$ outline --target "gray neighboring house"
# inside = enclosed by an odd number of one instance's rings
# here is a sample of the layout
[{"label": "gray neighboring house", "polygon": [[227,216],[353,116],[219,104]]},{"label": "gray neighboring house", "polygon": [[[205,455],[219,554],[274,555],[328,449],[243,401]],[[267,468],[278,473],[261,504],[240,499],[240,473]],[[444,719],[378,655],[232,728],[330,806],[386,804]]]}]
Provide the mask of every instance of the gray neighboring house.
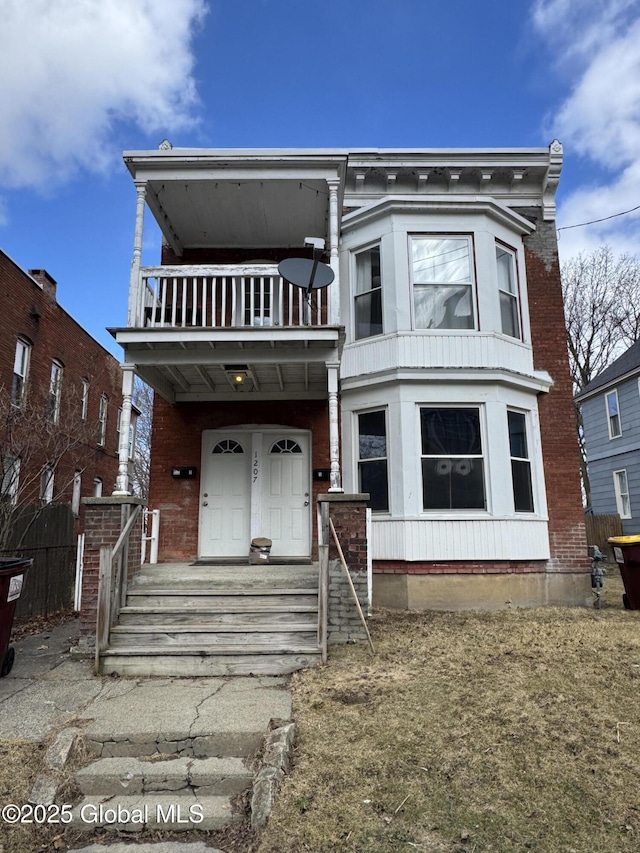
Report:
[{"label": "gray neighboring house", "polygon": [[591,507],[594,513],[620,513],[624,535],[640,534],[640,339],[612,364],[587,385],[576,397],[582,411],[591,493]]}]

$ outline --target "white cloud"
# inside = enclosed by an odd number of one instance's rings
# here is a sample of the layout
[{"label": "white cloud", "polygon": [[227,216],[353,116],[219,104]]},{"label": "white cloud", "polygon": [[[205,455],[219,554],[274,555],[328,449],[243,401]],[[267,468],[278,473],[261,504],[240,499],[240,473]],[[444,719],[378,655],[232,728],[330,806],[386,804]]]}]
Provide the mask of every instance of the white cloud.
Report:
[{"label": "white cloud", "polygon": [[[584,0],[579,4],[572,0],[535,0],[532,20],[557,57],[558,70],[569,77],[570,92],[552,119],[550,131],[564,142],[566,156],[576,152],[612,176],[606,183],[594,183],[571,192],[561,204],[558,217],[560,226],[600,219],[640,205],[640,10],[637,0]],[[616,251],[638,253],[640,244],[640,211],[630,214],[586,227],[561,232],[561,253],[565,258],[578,251],[589,251],[606,242]]]},{"label": "white cloud", "polygon": [[17,0],[0,0],[0,79],[3,85],[0,100],[0,182],[7,187],[42,187],[61,182],[82,168],[94,172],[105,171],[120,153],[110,140],[121,122],[132,122],[147,132],[172,130],[193,124],[197,98],[193,76],[192,35],[205,13],[205,0]]}]

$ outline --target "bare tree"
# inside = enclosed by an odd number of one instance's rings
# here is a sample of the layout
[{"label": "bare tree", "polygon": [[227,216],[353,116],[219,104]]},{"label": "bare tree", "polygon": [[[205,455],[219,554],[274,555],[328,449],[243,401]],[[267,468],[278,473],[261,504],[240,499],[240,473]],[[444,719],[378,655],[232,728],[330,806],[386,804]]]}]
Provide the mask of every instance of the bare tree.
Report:
[{"label": "bare tree", "polygon": [[[564,264],[561,272],[571,374],[576,394],[580,391],[636,341],[640,332],[640,258],[630,255],[614,256],[610,247],[604,246],[587,255],[581,254]],[[576,421],[581,454],[581,473],[587,506],[590,502],[590,487],[587,466],[583,427],[580,408],[576,405]]]},{"label": "bare tree", "polygon": [[140,413],[137,417],[135,441],[132,469],[132,489],[135,494],[148,500],[151,453],[151,435],[153,412],[153,389],[136,376],[134,388],[133,403]]},{"label": "bare tree", "polygon": [[[73,394],[67,394],[62,402],[53,404],[50,395],[29,394],[17,404],[5,390],[0,387],[0,458],[2,462],[2,479],[0,491],[0,552],[7,547],[16,510],[22,507],[42,507],[53,501],[55,479],[55,500],[69,502],[76,473],[81,473],[94,457],[96,445],[97,423],[82,420],[79,415],[81,402]],[[12,542],[12,547],[20,547],[20,542]],[[30,516],[35,521],[37,512]]]}]

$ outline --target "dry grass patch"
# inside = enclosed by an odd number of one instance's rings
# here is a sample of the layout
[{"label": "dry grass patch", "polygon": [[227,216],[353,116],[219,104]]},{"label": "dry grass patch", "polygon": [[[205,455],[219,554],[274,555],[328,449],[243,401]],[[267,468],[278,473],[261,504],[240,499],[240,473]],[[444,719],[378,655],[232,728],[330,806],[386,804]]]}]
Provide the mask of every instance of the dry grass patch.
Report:
[{"label": "dry grass patch", "polygon": [[371,626],[377,653],[373,658],[364,645],[333,649],[328,666],[295,675],[293,682],[295,716],[299,727],[296,768],[283,786],[271,820],[261,840],[260,853],[343,851],[428,851],[432,853],[514,853],[521,850],[542,853],[636,853],[640,848],[640,749],[640,613],[622,610],[620,578],[614,568],[606,578],[603,610],[549,608],[488,613],[376,613]]}]

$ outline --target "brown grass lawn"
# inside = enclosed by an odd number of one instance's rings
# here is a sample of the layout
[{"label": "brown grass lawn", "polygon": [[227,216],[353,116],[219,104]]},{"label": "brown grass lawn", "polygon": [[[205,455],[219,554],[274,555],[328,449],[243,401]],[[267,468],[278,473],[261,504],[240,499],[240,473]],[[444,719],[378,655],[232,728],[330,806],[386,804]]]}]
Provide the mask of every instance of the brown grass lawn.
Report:
[{"label": "brown grass lawn", "polygon": [[270,822],[260,841],[259,853],[430,851],[434,853],[525,853],[638,853],[640,846],[640,613],[622,609],[622,587],[616,567],[608,566],[602,610],[547,608],[486,613],[376,613],[370,622],[377,655],[363,645],[332,649],[328,666],[299,673],[293,678],[294,706],[298,727],[296,766],[282,788]]}]

